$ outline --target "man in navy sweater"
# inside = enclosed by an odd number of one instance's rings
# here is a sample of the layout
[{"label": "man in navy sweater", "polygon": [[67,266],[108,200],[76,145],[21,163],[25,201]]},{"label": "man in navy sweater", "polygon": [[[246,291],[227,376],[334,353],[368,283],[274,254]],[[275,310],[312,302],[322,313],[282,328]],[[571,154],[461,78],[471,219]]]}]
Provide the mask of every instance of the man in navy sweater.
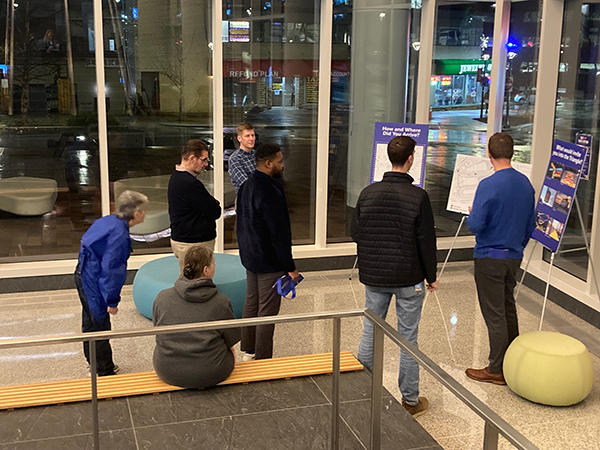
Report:
[{"label": "man in navy sweater", "polygon": [[174,255],[179,259],[180,273],[182,273],[184,256],[187,249],[195,244],[201,244],[213,251],[216,235],[216,220],[221,216],[221,208],[219,203],[207,190],[201,181],[196,178],[208,165],[208,147],[203,141],[194,139],[188,141],[182,150],[181,163],[177,165],[169,180],[168,191],[169,214],[171,223],[171,245]]},{"label": "man in navy sweater", "polygon": [[[282,177],[284,167],[282,152],[276,145],[264,144],[255,149],[256,170],[239,189],[237,200],[237,233],[241,262],[247,270],[247,291],[242,318],[278,315],[281,299],[274,286],[278,278],[288,273],[296,284],[299,278],[292,256],[292,244],[290,220],[284,190],[278,179]],[[274,325],[242,328],[241,350],[245,352],[244,360],[271,358],[273,353],[273,342]]]},{"label": "man in navy sweater", "polygon": [[502,368],[505,353],[509,345],[519,335],[516,307],[513,291],[516,285],[516,278],[523,256],[523,252],[535,227],[535,190],[526,176],[512,168],[511,161],[514,151],[513,139],[506,133],[496,133],[488,141],[488,155],[496,173],[480,182],[467,222],[470,229],[476,236],[476,245],[474,251],[474,274],[480,306],[488,331],[490,347],[489,366],[483,369],[466,369],[466,375],[472,379],[501,385],[505,384]]}]

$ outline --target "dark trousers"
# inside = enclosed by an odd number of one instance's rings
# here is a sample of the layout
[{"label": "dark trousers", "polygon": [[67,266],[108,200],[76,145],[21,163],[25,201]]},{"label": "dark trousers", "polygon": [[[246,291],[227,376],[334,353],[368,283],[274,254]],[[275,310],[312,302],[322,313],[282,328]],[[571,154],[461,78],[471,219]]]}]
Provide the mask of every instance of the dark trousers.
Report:
[{"label": "dark trousers", "polygon": [[497,373],[501,373],[505,353],[508,347],[519,334],[516,306],[513,292],[516,285],[516,276],[522,260],[507,259],[479,258],[474,260],[474,273],[477,291],[482,314],[488,330],[490,348],[489,363],[489,371]]},{"label": "dark trousers", "polygon": [[[108,315],[101,321],[95,320],[91,314],[87,298],[83,288],[81,278],[77,269],[75,275],[75,282],[82,307],[82,333],[101,331],[111,331],[110,315]],[[111,375],[114,374],[114,365],[112,357],[112,349],[109,340],[100,340],[96,342],[96,354],[97,372],[99,376]],[[89,341],[84,341],[83,345],[85,358],[91,364],[90,360]]]},{"label": "dark trousers", "polygon": [[[260,317],[278,315],[281,302],[281,297],[273,286],[276,282],[278,278],[285,274],[284,272],[269,273],[263,274],[256,274],[247,270],[247,292],[243,311],[242,318]],[[255,359],[263,359],[272,358],[273,352],[273,343],[274,325],[262,325],[264,326],[242,328],[241,350],[247,352],[255,352]]]}]

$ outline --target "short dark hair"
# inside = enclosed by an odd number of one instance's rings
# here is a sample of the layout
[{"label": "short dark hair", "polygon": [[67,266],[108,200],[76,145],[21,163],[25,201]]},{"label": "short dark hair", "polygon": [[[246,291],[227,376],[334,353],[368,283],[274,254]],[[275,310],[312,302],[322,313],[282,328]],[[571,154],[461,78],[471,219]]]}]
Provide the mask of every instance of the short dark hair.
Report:
[{"label": "short dark hair", "polygon": [[254,127],[250,123],[244,122],[239,125],[238,126],[236,130],[237,131],[237,135],[240,136],[242,135],[244,131],[253,130],[254,130]]},{"label": "short dark hair", "polygon": [[191,155],[195,156],[199,159],[204,151],[208,152],[208,147],[206,143],[201,140],[197,139],[190,139],[185,145],[182,150],[181,155],[182,160],[187,160]]},{"label": "short dark hair", "polygon": [[271,161],[275,159],[275,157],[281,150],[279,146],[272,144],[260,144],[255,151],[255,159],[257,164],[262,163],[266,161]]},{"label": "short dark hair", "polygon": [[186,279],[195,279],[203,276],[204,267],[209,267],[212,261],[213,255],[213,251],[206,247],[200,244],[195,244],[188,249],[183,256],[184,260],[184,265],[183,274]]},{"label": "short dark hair", "polygon": [[399,136],[393,138],[388,144],[387,150],[389,159],[393,167],[401,167],[405,165],[410,155],[412,155],[415,149],[416,141],[408,136]]},{"label": "short dark hair", "polygon": [[507,133],[502,132],[498,132],[491,136],[488,142],[488,149],[489,153],[493,159],[506,159],[511,160],[513,156],[514,152],[514,142],[511,136]]}]

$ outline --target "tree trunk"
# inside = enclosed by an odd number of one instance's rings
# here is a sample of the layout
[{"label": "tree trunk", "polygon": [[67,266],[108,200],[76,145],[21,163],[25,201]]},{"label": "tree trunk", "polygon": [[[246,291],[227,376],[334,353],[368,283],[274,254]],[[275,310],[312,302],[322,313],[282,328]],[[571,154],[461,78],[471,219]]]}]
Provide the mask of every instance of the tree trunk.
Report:
[{"label": "tree trunk", "polygon": [[183,105],[183,90],[181,87],[179,90],[179,122],[183,122],[184,118]]},{"label": "tree trunk", "polygon": [[29,66],[29,61],[27,60],[28,52],[28,44],[30,33],[30,1],[26,0],[25,19],[25,38],[23,44],[23,54],[25,57],[21,87],[22,87],[21,105],[22,120],[25,124],[28,120],[29,98],[29,86],[30,82],[29,77],[29,72],[31,69]]}]

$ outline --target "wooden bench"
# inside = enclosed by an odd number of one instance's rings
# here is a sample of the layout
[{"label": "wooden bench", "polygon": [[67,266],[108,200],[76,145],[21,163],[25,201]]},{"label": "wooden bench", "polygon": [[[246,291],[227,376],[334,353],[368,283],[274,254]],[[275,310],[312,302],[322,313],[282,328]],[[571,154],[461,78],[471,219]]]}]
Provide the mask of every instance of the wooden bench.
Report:
[{"label": "wooden bench", "polygon": [[[230,376],[218,385],[236,384],[289,378],[332,373],[332,353],[324,353],[242,362],[238,362]],[[91,400],[91,378],[15,386],[0,387],[0,410],[75,402]],[[105,399],[182,390],[183,388],[166,384],[159,379],[154,371],[102,377],[98,378],[98,399]],[[340,361],[340,372],[361,371],[364,366],[349,352],[341,352]]]}]

